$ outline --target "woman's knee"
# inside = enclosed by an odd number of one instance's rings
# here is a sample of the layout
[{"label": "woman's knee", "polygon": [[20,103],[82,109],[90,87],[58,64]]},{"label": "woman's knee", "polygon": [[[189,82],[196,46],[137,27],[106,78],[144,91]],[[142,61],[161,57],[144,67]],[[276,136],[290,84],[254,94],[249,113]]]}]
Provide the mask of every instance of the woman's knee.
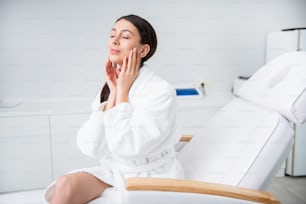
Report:
[{"label": "woman's knee", "polygon": [[72,199],[73,194],[74,182],[72,178],[68,175],[64,175],[64,176],[59,177],[56,181],[53,192],[52,199],[50,200],[57,200],[68,201]]},{"label": "woman's knee", "polygon": [[106,188],[111,186],[99,180],[95,177],[87,173],[73,173],[62,176],[58,178],[55,184],[51,198],[51,203],[71,204],[72,203],[86,203],[91,200],[101,195]]}]

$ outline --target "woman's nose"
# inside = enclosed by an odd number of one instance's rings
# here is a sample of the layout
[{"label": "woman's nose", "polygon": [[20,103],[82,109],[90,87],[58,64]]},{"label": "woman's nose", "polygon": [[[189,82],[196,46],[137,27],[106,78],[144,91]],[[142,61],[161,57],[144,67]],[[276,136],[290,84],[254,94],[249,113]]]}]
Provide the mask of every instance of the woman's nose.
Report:
[{"label": "woman's nose", "polygon": [[119,45],[119,42],[118,37],[114,37],[112,41],[112,44],[115,45]]}]

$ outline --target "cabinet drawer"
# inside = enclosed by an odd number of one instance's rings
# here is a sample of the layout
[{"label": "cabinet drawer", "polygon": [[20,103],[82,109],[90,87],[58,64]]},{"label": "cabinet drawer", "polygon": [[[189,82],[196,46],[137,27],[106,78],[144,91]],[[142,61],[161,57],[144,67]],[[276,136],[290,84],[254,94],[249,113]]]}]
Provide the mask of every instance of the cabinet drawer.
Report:
[{"label": "cabinet drawer", "polygon": [[49,118],[46,116],[36,116],[30,117],[18,117],[0,118],[0,128],[1,132],[0,141],[0,160],[1,164],[0,173],[0,192],[16,191],[30,189],[35,189],[44,187],[51,182],[51,153],[49,131]]}]

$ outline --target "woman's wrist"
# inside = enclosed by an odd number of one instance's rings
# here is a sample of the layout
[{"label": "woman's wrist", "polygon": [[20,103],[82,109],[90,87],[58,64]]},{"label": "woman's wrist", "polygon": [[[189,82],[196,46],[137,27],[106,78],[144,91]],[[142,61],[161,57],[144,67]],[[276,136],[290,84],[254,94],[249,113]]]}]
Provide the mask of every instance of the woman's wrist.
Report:
[{"label": "woman's wrist", "polygon": [[128,92],[117,92],[116,99],[116,104],[127,102],[128,102]]}]

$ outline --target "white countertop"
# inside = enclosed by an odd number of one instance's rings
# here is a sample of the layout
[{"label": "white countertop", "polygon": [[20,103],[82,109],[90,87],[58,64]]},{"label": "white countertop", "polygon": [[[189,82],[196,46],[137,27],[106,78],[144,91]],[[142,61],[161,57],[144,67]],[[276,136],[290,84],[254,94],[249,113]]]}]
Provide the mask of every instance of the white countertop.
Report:
[{"label": "white countertop", "polygon": [[21,102],[14,107],[10,107],[0,108],[0,117],[6,117],[20,115],[20,116],[25,115],[45,115],[62,114],[85,113],[89,113],[91,110],[91,103],[94,99],[84,98],[62,98],[58,99],[43,99],[29,100]]},{"label": "white countertop", "polygon": [[178,97],[178,108],[211,108],[218,107],[218,108],[222,107],[228,102],[232,99],[234,98],[233,94],[229,92],[230,93],[223,92],[220,92],[216,93],[211,93],[200,97],[196,97],[182,96]]},{"label": "white countertop", "polygon": [[[0,107],[0,117],[20,116],[27,115],[44,115],[67,114],[90,113],[91,109],[91,104],[94,98],[57,98],[55,99],[41,99],[29,100],[21,102],[13,107]],[[234,97],[231,93],[214,93],[200,97],[194,97],[182,96],[178,97],[178,108],[208,108],[221,107]]]}]

